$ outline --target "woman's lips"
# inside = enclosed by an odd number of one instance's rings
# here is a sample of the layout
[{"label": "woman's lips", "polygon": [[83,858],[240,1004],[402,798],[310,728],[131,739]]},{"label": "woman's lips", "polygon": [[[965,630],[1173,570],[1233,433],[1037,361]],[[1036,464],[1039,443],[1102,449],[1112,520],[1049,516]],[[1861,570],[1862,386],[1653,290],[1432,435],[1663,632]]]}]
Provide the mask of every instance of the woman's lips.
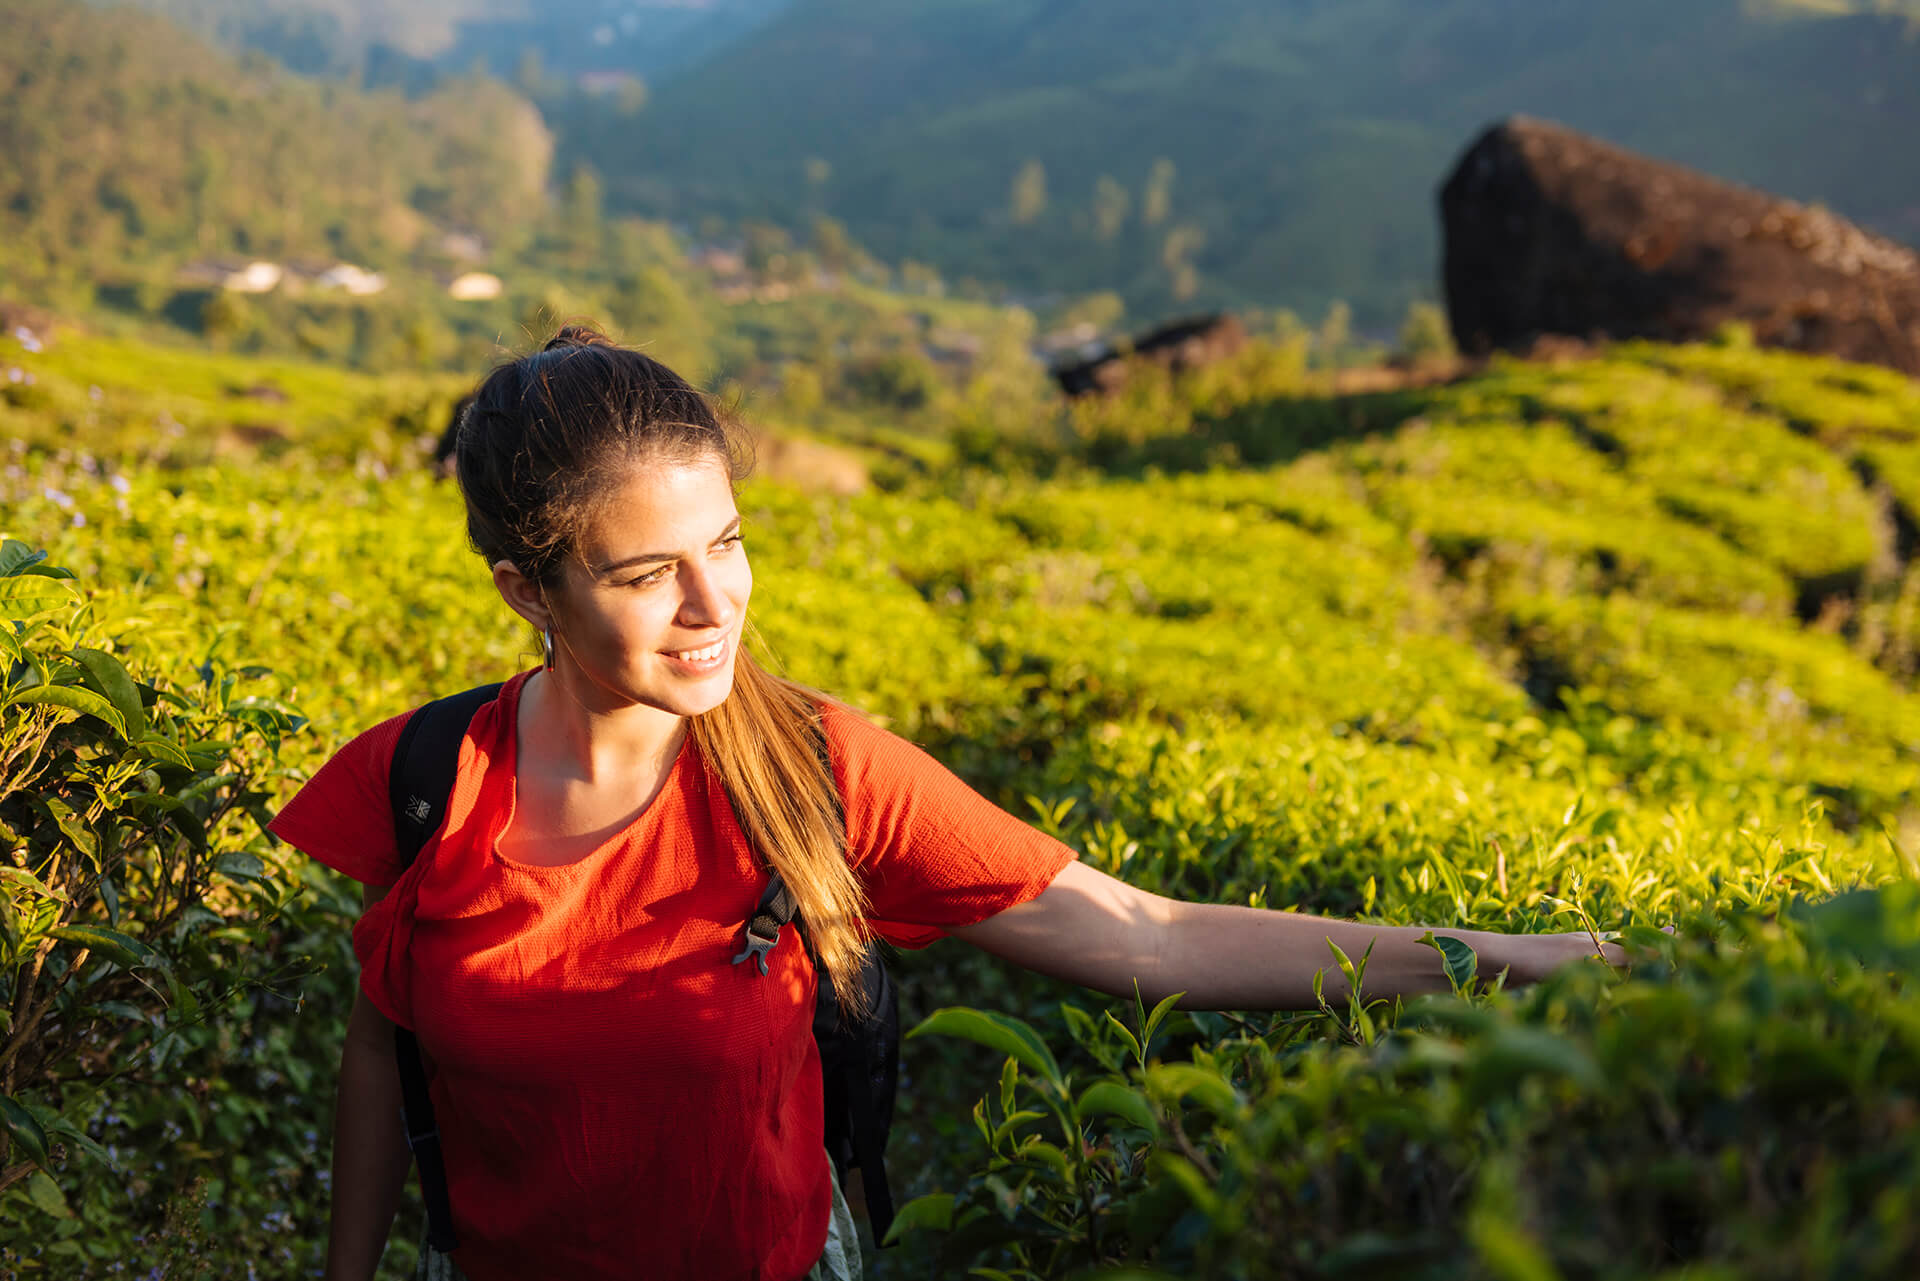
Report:
[{"label": "woman's lips", "polygon": [[692,675],[704,675],[722,669],[729,661],[732,642],[730,637],[724,637],[708,645],[696,648],[661,652],[673,668]]}]

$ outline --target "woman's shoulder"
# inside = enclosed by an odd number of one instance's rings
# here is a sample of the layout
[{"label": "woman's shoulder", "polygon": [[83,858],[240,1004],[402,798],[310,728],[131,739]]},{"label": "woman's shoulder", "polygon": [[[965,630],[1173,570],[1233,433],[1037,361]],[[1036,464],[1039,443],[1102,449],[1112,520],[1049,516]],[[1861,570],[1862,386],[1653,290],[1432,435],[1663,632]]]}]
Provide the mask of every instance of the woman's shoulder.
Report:
[{"label": "woman's shoulder", "polygon": [[504,682],[475,688],[420,704],[385,719],[362,731],[335,752],[312,781],[318,782],[327,771],[336,766],[357,773],[377,776],[383,789],[407,728],[424,709],[443,703],[463,702],[471,724],[476,724],[482,710],[496,703],[501,704],[502,715],[515,705],[520,687],[531,673],[523,672]]},{"label": "woman's shoulder", "polygon": [[392,833],[387,783],[396,748],[412,709],[365,729],[334,752],[279,811],[268,826],[276,837],[363,883],[390,886],[399,872]]},{"label": "woman's shoulder", "polygon": [[884,759],[901,752],[917,752],[913,744],[886,728],[882,722],[849,705],[823,696],[819,701],[822,731],[830,754],[837,765],[845,761],[865,764],[877,756]]},{"label": "woman's shoulder", "polygon": [[[400,872],[389,791],[395,756],[408,724],[420,710],[418,706],[382,720],[354,736],[334,752],[283,807],[268,826],[275,836],[362,882],[377,885],[391,885]],[[500,697],[509,698],[520,678],[508,683]]]},{"label": "woman's shoulder", "polygon": [[961,786],[926,749],[886,727],[883,722],[837,700],[822,700],[822,726],[834,771],[845,798],[851,801],[857,793],[880,795],[913,793],[928,787]]}]

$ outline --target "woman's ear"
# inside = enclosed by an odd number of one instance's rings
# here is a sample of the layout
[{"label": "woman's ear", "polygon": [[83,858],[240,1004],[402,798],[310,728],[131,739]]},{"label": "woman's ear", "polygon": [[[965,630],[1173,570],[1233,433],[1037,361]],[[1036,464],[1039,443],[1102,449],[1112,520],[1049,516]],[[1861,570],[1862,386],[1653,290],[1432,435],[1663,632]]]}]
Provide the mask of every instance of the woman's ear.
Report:
[{"label": "woman's ear", "polygon": [[554,621],[543,591],[537,583],[526,577],[510,560],[502,559],[492,565],[493,582],[502,598],[511,608],[536,629],[543,631],[553,627]]}]

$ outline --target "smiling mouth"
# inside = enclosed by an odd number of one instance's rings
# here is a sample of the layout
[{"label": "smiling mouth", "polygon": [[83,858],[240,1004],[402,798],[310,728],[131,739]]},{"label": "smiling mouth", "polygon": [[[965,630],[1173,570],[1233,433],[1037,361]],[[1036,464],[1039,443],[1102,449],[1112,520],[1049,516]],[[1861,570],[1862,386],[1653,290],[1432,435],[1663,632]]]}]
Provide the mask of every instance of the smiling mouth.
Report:
[{"label": "smiling mouth", "polygon": [[728,641],[724,639],[704,648],[676,651],[665,651],[667,656],[679,662],[697,666],[709,666],[717,663],[727,655]]}]

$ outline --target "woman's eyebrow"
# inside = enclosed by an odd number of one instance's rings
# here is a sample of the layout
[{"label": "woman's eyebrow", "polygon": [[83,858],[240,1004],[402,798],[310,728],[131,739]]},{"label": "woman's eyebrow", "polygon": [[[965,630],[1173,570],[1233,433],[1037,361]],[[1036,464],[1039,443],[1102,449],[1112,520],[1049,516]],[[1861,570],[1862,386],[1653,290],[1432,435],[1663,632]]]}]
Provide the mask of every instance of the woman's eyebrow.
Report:
[{"label": "woman's eyebrow", "polygon": [[[592,572],[597,576],[644,564],[670,561],[679,558],[680,552],[655,552],[635,554],[594,567]],[[738,532],[742,522],[737,513],[725,528],[711,542],[720,542]]]}]

